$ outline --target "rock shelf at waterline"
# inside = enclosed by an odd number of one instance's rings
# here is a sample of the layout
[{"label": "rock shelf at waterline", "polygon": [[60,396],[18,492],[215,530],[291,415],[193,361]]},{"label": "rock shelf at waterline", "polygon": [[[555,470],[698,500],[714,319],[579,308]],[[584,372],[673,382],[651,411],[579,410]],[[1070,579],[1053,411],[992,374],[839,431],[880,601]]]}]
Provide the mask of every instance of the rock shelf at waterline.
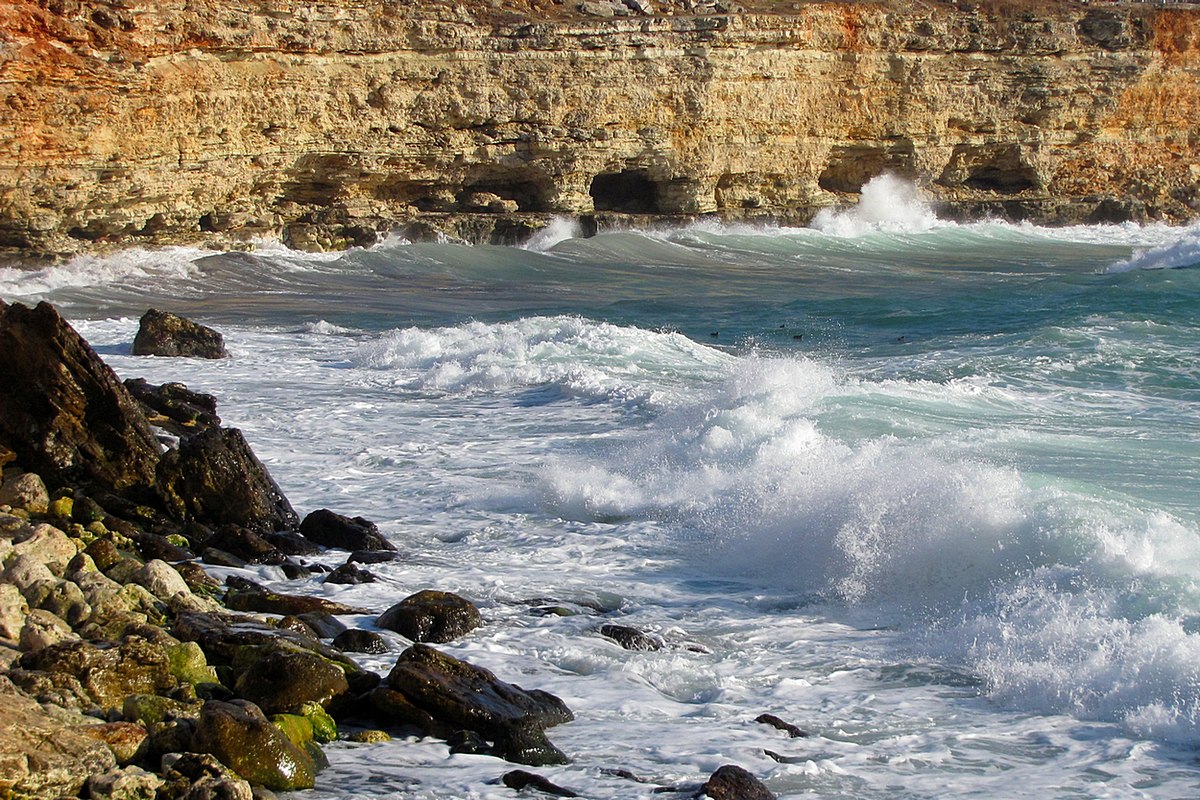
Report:
[{"label": "rock shelf at waterline", "polygon": [[[368,520],[321,509],[301,520],[239,431],[221,426],[214,398],[174,384],[123,383],[51,305],[0,304],[0,542],[0,696],[0,720],[8,734],[0,744],[0,795],[33,798],[83,797],[250,798],[256,791],[310,789],[325,761],[320,745],[334,741],[377,742],[393,732],[444,737],[455,752],[489,756],[535,767],[569,760],[546,736],[545,729],[574,719],[569,707],[557,696],[506,682],[489,671],[417,642],[400,652],[386,681],[329,642],[352,630],[337,617],[370,612],[318,597],[269,591],[250,578],[248,567],[275,566],[291,579],[308,580],[315,570],[306,558],[324,550],[304,532],[318,530],[330,549],[355,544],[348,564],[394,550]],[[471,634],[471,628],[436,616],[480,618],[466,598],[421,591],[400,604],[420,608],[422,625],[444,632],[435,641]],[[717,797],[772,797],[769,790],[743,769],[724,765],[699,787],[667,787]],[[558,787],[538,775],[508,770],[497,761],[497,781],[513,789]]]}]

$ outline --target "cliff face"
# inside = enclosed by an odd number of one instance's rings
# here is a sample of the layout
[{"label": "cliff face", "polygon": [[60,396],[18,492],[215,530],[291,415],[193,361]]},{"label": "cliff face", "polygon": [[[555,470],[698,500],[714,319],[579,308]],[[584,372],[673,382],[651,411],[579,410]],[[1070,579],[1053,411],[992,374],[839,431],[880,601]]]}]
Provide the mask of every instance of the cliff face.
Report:
[{"label": "cliff face", "polygon": [[866,180],[884,170],[913,178],[953,214],[998,213],[1047,221],[1190,218],[1200,206],[1200,9],[1184,7],[887,3],[765,3],[765,8],[630,3],[637,11],[595,0],[577,9],[544,0],[424,0],[246,0],[8,0],[0,9],[0,247],[21,255],[62,254],[113,243],[181,241],[281,233],[297,247],[333,247],[373,240],[376,232],[416,221],[413,232],[442,228],[481,238],[516,235],[552,213],[758,216],[803,222],[820,206],[851,199]]}]

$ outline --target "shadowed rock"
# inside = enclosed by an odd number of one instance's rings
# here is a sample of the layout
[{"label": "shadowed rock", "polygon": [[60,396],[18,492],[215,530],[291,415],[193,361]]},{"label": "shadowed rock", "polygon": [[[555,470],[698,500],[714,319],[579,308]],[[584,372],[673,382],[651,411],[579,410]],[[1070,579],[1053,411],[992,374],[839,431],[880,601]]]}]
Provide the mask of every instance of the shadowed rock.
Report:
[{"label": "shadowed rock", "polygon": [[261,652],[240,675],[234,687],[236,695],[256,703],[266,714],[298,714],[307,703],[316,703],[325,706],[335,697],[348,691],[349,687],[344,671],[332,662],[312,652],[280,647],[270,647]]},{"label": "shadowed rock", "polygon": [[214,359],[227,357],[221,333],[173,313],[150,309],[141,318],[138,332],[135,337],[132,351],[134,355],[141,356],[196,357]]},{"label": "shadowed rock", "polygon": [[117,377],[50,304],[44,302],[32,309],[16,303],[0,311],[0,418],[0,441],[16,453],[20,463],[54,484],[96,484],[111,490],[149,497],[161,448],[135,401]]},{"label": "shadowed rock", "polygon": [[567,757],[546,739],[543,729],[573,719],[572,713],[559,698],[539,690],[526,690],[498,679],[488,670],[454,658],[425,645],[416,644],[402,654],[387,678],[387,687],[371,693],[376,709],[399,723],[410,725],[444,738],[462,730],[473,731],[494,744],[493,753],[507,760],[534,766],[567,763]]},{"label": "shadowed rock", "polygon": [[378,617],[376,623],[379,627],[394,631],[416,642],[444,643],[459,638],[482,624],[482,619],[476,607],[468,600],[452,593],[432,590],[423,590],[400,601]]},{"label": "shadowed rock", "polygon": [[300,526],[300,532],[308,539],[326,547],[350,550],[382,550],[393,551],[397,549],[382,536],[375,524],[361,517],[350,518],[326,509],[319,509],[306,516]]},{"label": "shadowed rock", "polygon": [[347,652],[354,652],[374,654],[381,654],[387,652],[388,648],[387,641],[380,635],[371,631],[352,629],[343,631],[335,636],[331,642],[332,646]]},{"label": "shadowed rock", "polygon": [[178,436],[191,435],[203,429],[220,425],[220,419],[216,413],[217,402],[215,397],[190,390],[181,383],[167,383],[157,386],[150,384],[145,379],[127,379],[123,384],[138,402],[149,423]]},{"label": "shadowed rock", "polygon": [[178,449],[166,453],[158,466],[156,485],[167,507],[177,518],[215,524],[231,523],[263,531],[296,528],[298,517],[276,483],[252,451],[240,431],[236,429],[210,428],[181,441]]}]

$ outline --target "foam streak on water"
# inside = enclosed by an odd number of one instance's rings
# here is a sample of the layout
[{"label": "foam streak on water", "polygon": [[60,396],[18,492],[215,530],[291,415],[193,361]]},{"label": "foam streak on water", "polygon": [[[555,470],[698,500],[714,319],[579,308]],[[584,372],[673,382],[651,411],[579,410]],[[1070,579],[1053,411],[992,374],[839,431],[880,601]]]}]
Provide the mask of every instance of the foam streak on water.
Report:
[{"label": "foam streak on water", "polygon": [[[373,567],[381,581],[354,587],[290,581],[268,566],[256,573],[276,586],[380,610],[419,588],[458,590],[481,605],[487,625],[446,649],[517,683],[562,695],[578,719],[550,733],[573,763],[539,771],[590,798],[652,797],[653,786],[697,783],[720,764],[738,763],[763,777],[780,797],[1188,797],[1200,782],[1193,754],[1200,737],[1200,430],[1194,410],[1200,378],[1200,269],[1126,269],[1122,263],[1183,262],[1193,231],[1120,227],[1050,231],[1020,226],[920,224],[927,211],[875,183],[864,206],[824,231],[712,226],[548,240],[537,250],[390,243],[316,259],[275,248],[251,254],[130,254],[37,273],[0,272],[5,300],[54,299],[122,376],[176,381],[219,395],[222,420],[242,429],[301,513],[323,506],[373,518],[402,551],[402,561]],[[509,767],[488,757],[453,755],[435,739],[367,746],[335,745],[312,797],[511,797],[495,779]],[[180,310],[223,329],[232,357],[220,362],[128,356],[137,317],[148,304]],[[607,621],[638,626],[666,643],[661,652],[626,652],[595,632]],[[768,711],[813,733],[795,741],[752,720]],[[383,673],[408,642],[387,632],[392,652],[366,660]],[[547,604],[572,610],[568,617],[530,612]],[[612,772],[623,768],[652,782],[638,784]]]}]

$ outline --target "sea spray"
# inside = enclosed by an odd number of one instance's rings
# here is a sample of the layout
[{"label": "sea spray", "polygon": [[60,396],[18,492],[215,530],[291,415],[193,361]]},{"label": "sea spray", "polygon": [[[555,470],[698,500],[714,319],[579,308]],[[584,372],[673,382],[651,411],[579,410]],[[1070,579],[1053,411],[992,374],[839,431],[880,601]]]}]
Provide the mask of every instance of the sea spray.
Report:
[{"label": "sea spray", "polygon": [[883,231],[897,233],[916,233],[951,224],[939,220],[928,203],[921,197],[914,183],[887,172],[873,178],[863,186],[857,204],[849,209],[839,210],[821,209],[813,220],[812,227],[827,234],[843,237],[856,237],[872,231]]}]

